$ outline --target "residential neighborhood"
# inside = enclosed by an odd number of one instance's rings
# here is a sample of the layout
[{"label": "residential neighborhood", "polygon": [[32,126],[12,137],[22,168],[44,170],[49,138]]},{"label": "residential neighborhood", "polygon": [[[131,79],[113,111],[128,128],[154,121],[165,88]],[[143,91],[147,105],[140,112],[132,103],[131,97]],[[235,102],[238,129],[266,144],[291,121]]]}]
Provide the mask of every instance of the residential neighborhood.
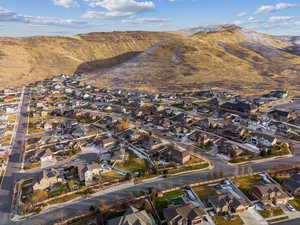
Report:
[{"label": "residential neighborhood", "polygon": [[[16,221],[23,221],[41,215],[61,206],[97,198],[108,191],[128,186],[137,188],[152,182],[158,182],[201,174],[197,182],[180,185],[175,183],[168,188],[160,189],[154,185],[151,189],[141,188],[140,193],[132,193],[125,202],[119,201],[108,207],[91,204],[89,224],[99,224],[99,216],[94,216],[103,209],[100,220],[107,224],[168,224],[172,225],[191,224],[267,224],[283,220],[300,218],[300,168],[296,169],[298,163],[291,163],[285,171],[273,172],[285,168],[268,167],[268,163],[283,160],[294,160],[299,147],[300,128],[298,123],[300,112],[283,110],[278,108],[266,109],[265,104],[278,101],[291,101],[287,91],[277,90],[262,96],[249,97],[223,91],[205,90],[194,92],[150,94],[152,93],[114,89],[101,89],[85,84],[83,74],[63,75],[33,83],[24,89],[17,92],[5,89],[1,93],[1,170],[4,175],[16,133],[16,129],[23,129],[21,145],[19,178],[14,177],[11,218]],[[255,164],[262,165],[260,171],[256,170]],[[27,104],[23,106],[25,99]]]}]

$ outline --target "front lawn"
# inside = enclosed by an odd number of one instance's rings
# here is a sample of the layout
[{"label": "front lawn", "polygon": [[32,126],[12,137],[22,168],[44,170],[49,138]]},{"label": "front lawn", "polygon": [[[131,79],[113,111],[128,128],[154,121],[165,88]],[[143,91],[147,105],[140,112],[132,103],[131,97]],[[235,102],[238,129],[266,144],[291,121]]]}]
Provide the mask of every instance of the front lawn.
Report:
[{"label": "front lawn", "polygon": [[238,186],[241,191],[251,200],[254,200],[251,192],[254,186],[255,185],[259,182],[262,181],[262,177],[258,176],[254,175],[256,176],[249,176],[235,179],[233,180],[239,184]]},{"label": "front lawn", "polygon": [[125,152],[128,154],[128,159],[123,162],[117,163],[115,166],[115,168],[132,173],[140,171],[144,172],[148,169],[145,160],[143,159],[138,158],[135,154],[130,151]]},{"label": "front lawn", "polygon": [[289,217],[288,216],[285,216],[281,217],[273,219],[268,220],[266,221],[270,224],[271,223],[279,222],[280,221],[289,219]]},{"label": "front lawn", "polygon": [[292,200],[288,202],[297,210],[300,211],[300,197],[296,197]]},{"label": "front lawn", "polygon": [[213,216],[212,218],[215,224],[218,225],[242,225],[244,224],[240,217],[238,216],[236,216],[230,220],[229,221],[224,218],[225,217],[219,216]]},{"label": "front lawn", "polygon": [[189,166],[177,169],[171,169],[167,170],[167,173],[170,174],[175,174],[179,173],[186,172],[190,171],[203,169],[209,167],[209,163],[204,163],[197,165],[193,166]]},{"label": "front lawn", "polygon": [[123,178],[124,176],[121,175],[114,171],[108,171],[110,172],[102,173],[101,175],[102,181],[103,183],[107,182],[111,182],[115,180]]},{"label": "front lawn", "polygon": [[275,216],[279,216],[284,214],[283,210],[279,207],[275,207],[270,210],[262,210],[258,211],[260,215],[264,218],[275,217]]},{"label": "front lawn", "polygon": [[54,199],[48,202],[47,201],[47,205],[51,205],[55,204],[62,203],[69,201],[81,196],[79,193],[72,193],[74,194],[66,195],[66,196]]}]

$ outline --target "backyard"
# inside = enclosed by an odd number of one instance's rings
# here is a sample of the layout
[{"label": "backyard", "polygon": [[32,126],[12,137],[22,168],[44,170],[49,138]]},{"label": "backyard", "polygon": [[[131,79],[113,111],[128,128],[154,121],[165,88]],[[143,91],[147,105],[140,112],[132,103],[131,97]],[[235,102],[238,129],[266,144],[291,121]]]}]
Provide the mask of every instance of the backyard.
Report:
[{"label": "backyard", "polygon": [[250,176],[234,179],[234,181],[238,183],[238,188],[251,200],[255,200],[251,193],[252,190],[254,186],[255,185],[260,181],[262,181],[262,177],[255,175],[254,176]]}]

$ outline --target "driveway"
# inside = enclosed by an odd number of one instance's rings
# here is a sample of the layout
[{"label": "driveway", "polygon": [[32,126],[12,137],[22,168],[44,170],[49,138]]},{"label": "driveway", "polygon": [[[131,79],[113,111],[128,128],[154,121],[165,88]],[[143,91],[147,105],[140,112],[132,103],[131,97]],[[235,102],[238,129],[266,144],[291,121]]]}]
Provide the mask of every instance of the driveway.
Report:
[{"label": "driveway", "polygon": [[239,214],[239,215],[245,224],[258,225],[268,225],[268,224],[262,216],[253,208],[249,208],[247,211],[240,213]]}]

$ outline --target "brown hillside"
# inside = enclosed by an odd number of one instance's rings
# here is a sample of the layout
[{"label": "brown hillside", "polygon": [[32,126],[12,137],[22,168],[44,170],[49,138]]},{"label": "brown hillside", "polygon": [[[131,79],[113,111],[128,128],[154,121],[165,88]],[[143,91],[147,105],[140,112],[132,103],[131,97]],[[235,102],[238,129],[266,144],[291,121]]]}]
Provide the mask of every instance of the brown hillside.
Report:
[{"label": "brown hillside", "polygon": [[[79,69],[81,71],[93,71],[95,66],[99,69],[105,68],[110,66],[127,60],[138,53],[145,50],[155,43],[167,39],[172,38],[174,35],[166,33],[152,32],[113,32],[111,33],[95,33],[85,34],[68,37],[53,36],[47,37],[8,38],[0,38],[0,87],[17,86],[43,79],[62,73],[72,73]],[[87,65],[86,62],[95,62]]]},{"label": "brown hillside", "polygon": [[159,43],[155,46],[125,63],[118,65],[111,69],[98,73],[98,75],[91,78],[89,82],[100,87],[105,86],[146,90],[153,91],[180,91],[203,88],[213,87],[246,92],[250,94],[277,88],[299,91],[300,83],[300,57],[284,49],[289,49],[291,43],[266,35],[246,30],[233,26],[228,26],[216,31],[196,33],[190,36],[185,35],[177,36],[173,38]]}]

